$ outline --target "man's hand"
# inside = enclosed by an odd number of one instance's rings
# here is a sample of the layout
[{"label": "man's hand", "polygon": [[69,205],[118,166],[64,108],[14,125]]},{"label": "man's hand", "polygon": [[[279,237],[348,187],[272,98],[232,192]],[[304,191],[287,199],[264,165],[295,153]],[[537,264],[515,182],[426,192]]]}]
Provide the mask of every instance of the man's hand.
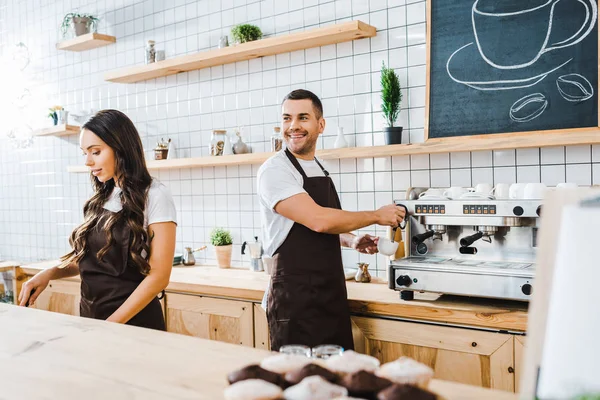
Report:
[{"label": "man's hand", "polygon": [[355,236],[352,241],[350,247],[356,250],[361,253],[366,254],[374,254],[378,252],[377,245],[379,238],[377,237],[373,237],[368,234],[362,234],[364,235]]}]

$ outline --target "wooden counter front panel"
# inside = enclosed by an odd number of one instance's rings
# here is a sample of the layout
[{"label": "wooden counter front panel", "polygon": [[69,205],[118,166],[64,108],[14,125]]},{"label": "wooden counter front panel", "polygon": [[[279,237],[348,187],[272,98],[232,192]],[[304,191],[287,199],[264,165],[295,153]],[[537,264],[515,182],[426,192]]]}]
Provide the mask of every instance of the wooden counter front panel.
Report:
[{"label": "wooden counter front panel", "polygon": [[166,313],[167,331],[197,337],[253,347],[254,343],[253,308],[253,304],[249,302],[204,297],[192,295],[186,295],[171,293],[166,294]]},{"label": "wooden counter front panel", "polygon": [[40,295],[37,299],[33,307],[38,309],[71,315],[79,316],[80,294],[80,282],[76,281],[60,280],[55,280],[50,282],[48,286]]},{"label": "wooden counter front panel", "polygon": [[401,356],[411,357],[433,368],[435,372],[434,378],[514,392],[514,382],[513,341],[512,335],[457,328],[354,316],[352,318],[354,339],[356,350],[377,357],[382,363],[395,360]]},{"label": "wooden counter front panel", "polygon": [[514,335],[514,350],[515,372],[515,392],[520,394],[520,382],[522,377],[523,367],[525,364],[524,360],[525,352],[526,340],[525,336],[520,336]]},{"label": "wooden counter front panel", "polygon": [[254,304],[254,347],[267,350],[270,350],[270,339],[266,311],[262,309],[261,304]]}]

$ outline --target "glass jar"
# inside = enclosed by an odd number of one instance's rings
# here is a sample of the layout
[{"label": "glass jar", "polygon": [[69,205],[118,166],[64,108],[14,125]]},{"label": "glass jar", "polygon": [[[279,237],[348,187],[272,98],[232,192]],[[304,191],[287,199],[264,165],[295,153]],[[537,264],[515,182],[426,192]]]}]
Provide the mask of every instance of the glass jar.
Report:
[{"label": "glass jar", "polygon": [[271,150],[272,152],[276,152],[282,150],[283,146],[283,139],[280,131],[280,127],[277,126],[273,128],[273,133],[271,137]]},{"label": "glass jar", "polygon": [[284,345],[280,347],[279,352],[285,354],[292,354],[304,356],[311,358],[311,348],[307,346],[303,345]]},{"label": "glass jar", "polygon": [[223,154],[226,142],[226,130],[213,130],[209,147],[209,152],[211,156],[222,156]]},{"label": "glass jar", "polygon": [[156,60],[155,40],[148,40],[147,43],[145,50],[145,64],[154,63]]},{"label": "glass jar", "polygon": [[323,344],[325,345],[320,345],[312,348],[312,357],[319,359],[326,359],[334,355],[341,355],[344,350],[341,346],[337,345]]}]

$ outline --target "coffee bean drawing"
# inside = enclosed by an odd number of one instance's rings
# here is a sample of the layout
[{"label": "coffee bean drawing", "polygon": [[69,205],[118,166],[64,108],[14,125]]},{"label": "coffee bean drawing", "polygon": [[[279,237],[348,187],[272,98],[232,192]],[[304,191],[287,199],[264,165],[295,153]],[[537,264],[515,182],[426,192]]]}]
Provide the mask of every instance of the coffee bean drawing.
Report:
[{"label": "coffee bean drawing", "polygon": [[518,99],[511,107],[509,113],[511,120],[521,123],[530,121],[540,116],[544,112],[548,105],[548,102],[545,96],[541,93],[534,93]]},{"label": "coffee bean drawing", "polygon": [[558,89],[562,97],[569,102],[581,102],[590,99],[594,94],[593,88],[590,82],[583,76],[578,74],[573,73],[564,75],[557,78],[556,83]]}]

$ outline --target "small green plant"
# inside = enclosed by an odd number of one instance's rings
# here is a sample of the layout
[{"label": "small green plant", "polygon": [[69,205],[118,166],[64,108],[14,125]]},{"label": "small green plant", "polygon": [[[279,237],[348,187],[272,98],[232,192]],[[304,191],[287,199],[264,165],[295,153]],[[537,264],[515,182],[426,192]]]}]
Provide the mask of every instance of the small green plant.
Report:
[{"label": "small green plant", "polygon": [[52,118],[54,125],[57,125],[58,120],[58,116],[56,112],[57,111],[63,110],[63,107],[61,106],[55,106],[51,108],[49,108],[49,112],[48,117],[51,118]]},{"label": "small green plant", "polygon": [[213,246],[224,246],[232,244],[232,240],[231,233],[227,230],[217,227],[212,230],[210,234],[210,241]]},{"label": "small green plant", "polygon": [[252,41],[257,40],[262,38],[262,32],[260,28],[254,25],[248,24],[242,24],[236,26],[232,28],[231,33],[233,38],[235,42],[239,43],[243,43]]},{"label": "small green plant", "polygon": [[382,91],[381,95],[382,105],[381,107],[385,120],[389,127],[393,127],[400,111],[400,106],[402,99],[402,94],[398,76],[392,68],[387,68],[384,63],[382,63],[381,76],[381,85]]},{"label": "small green plant", "polygon": [[100,19],[91,14],[81,13],[67,13],[64,17],[61,25],[61,29],[63,36],[65,36],[69,28],[73,22],[74,18],[88,18],[88,26],[94,26],[94,28],[99,20]]},{"label": "small green plant", "polygon": [[5,293],[1,293],[0,291],[0,303],[5,303],[12,304],[14,300],[13,292],[12,291],[8,291]]}]

